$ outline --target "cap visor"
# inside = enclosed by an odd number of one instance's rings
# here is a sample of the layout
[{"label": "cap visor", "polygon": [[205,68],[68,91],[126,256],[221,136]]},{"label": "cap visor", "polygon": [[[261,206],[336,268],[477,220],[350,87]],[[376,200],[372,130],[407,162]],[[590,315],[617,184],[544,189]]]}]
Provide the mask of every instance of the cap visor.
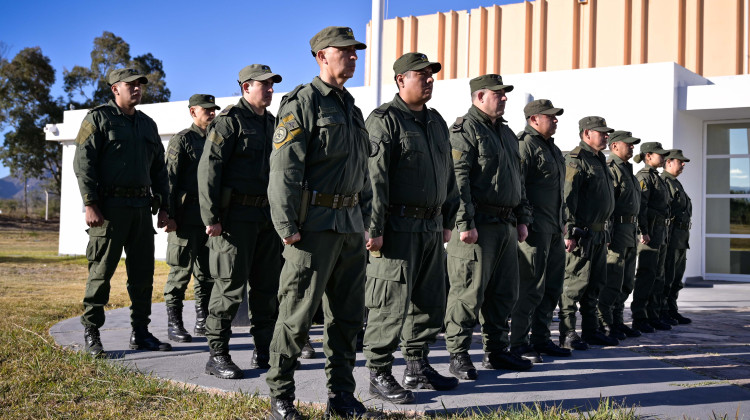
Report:
[{"label": "cap visor", "polygon": [[141,84],[146,84],[148,83],[148,79],[143,75],[135,75],[123,79],[120,81],[127,82],[133,82],[131,81],[139,80]]},{"label": "cap visor", "polygon": [[488,87],[486,88],[493,91],[504,90],[506,93],[509,92],[513,91],[514,87],[513,85],[495,85],[497,86]]},{"label": "cap visor", "polygon": [[442,65],[438,62],[425,62],[417,65],[415,67],[408,70],[406,71],[412,71],[421,70],[427,67],[431,67],[433,73],[436,73],[442,70]]},{"label": "cap visor", "polygon": [[282,81],[282,77],[280,75],[273,73],[265,73],[258,76],[251,77],[251,78],[247,80],[253,80],[262,81],[267,80],[272,78],[274,83],[278,83]]},{"label": "cap visor", "polygon": [[610,133],[616,131],[612,128],[608,127],[597,127],[589,129],[592,130],[600,132]]},{"label": "cap visor", "polygon": [[563,114],[564,113],[564,109],[560,108],[551,108],[544,111],[540,112],[540,114],[549,115],[553,115],[558,116]]},{"label": "cap visor", "polygon": [[354,46],[354,48],[359,50],[368,48],[366,44],[361,42],[354,39],[348,39],[350,40],[345,40],[333,42],[328,46],[339,47],[345,47]]},{"label": "cap visor", "polygon": [[203,108],[206,109],[220,109],[220,107],[214,103],[200,103],[202,104],[197,104],[193,106],[198,106]]}]

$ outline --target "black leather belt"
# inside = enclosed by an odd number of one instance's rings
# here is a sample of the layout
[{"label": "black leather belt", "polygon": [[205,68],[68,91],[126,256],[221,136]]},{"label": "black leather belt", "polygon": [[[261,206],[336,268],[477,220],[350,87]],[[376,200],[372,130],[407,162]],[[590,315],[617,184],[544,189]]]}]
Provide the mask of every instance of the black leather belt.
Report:
[{"label": "black leather belt", "polygon": [[476,210],[480,213],[500,218],[505,219],[509,218],[513,213],[514,208],[510,207],[495,206],[483,204],[476,205]]},{"label": "black leather belt", "polygon": [[605,223],[594,223],[589,226],[589,229],[594,232],[599,232],[603,231],[607,228],[607,224]]},{"label": "black leather belt", "polygon": [[625,216],[614,216],[613,219],[614,223],[621,224],[633,224],[637,222],[637,215],[629,215]]},{"label": "black leather belt", "polygon": [[254,207],[269,207],[268,197],[264,195],[253,195],[239,194],[233,193],[231,197],[231,203],[245,206]]},{"label": "black leather belt", "polygon": [[677,222],[675,225],[676,228],[684,230],[690,230],[692,226],[692,223],[690,222]]},{"label": "black leather belt", "polygon": [[339,194],[331,194],[321,193],[317,191],[312,191],[311,201],[310,205],[328,207],[334,209],[351,208],[357,206],[359,202],[359,194],[357,193],[349,195]]},{"label": "black leather belt", "polygon": [[400,217],[422,219],[433,219],[441,214],[441,207],[423,207],[400,205],[395,204],[389,206],[390,214],[395,215]]},{"label": "black leather belt", "polygon": [[108,186],[110,187],[101,187],[101,191],[103,195],[110,197],[127,198],[133,198],[150,197],[150,186],[132,187]]}]

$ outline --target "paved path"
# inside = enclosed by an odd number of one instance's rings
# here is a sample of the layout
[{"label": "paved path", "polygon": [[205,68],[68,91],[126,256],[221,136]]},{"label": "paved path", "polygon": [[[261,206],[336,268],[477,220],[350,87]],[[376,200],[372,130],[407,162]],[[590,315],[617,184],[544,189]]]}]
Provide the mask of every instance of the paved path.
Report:
[{"label": "paved path", "polygon": [[[479,410],[483,411],[520,404],[557,404],[569,409],[597,407],[599,397],[609,397],[628,406],[636,406],[638,414],[663,418],[711,418],[712,413],[729,414],[729,418],[750,419],[750,284],[718,284],[713,288],[686,288],[680,297],[681,311],[694,320],[693,324],[624,341],[620,346],[607,348],[597,347],[585,352],[575,352],[572,358],[547,358],[528,372],[491,371],[480,368],[481,342],[476,334],[471,356],[479,370],[479,380],[462,382],[458,388],[450,392],[418,391],[415,405],[394,405],[370,398],[367,390],[368,374],[362,354],[358,353],[355,371],[359,396],[368,406],[373,405],[388,410],[413,410],[430,414]],[[267,396],[264,372],[248,369],[253,344],[247,328],[235,328],[231,343],[231,353],[234,361],[244,370],[245,378],[241,380],[221,380],[203,373],[208,353],[205,337],[195,337],[192,343],[173,343],[173,352],[149,352],[131,351],[127,348],[130,331],[128,308],[107,311],[107,321],[101,332],[102,342],[114,363],[122,363],[140,371],[163,378],[211,389],[242,392]],[[324,404],[326,396],[321,326],[314,326],[311,336],[319,358],[303,361],[296,375],[298,400]],[[83,329],[77,317],[60,322],[49,331],[59,345],[80,350],[83,346]],[[442,336],[431,350],[430,362],[441,373],[448,374],[449,357]],[[166,340],[166,312],[164,304],[153,304],[151,331],[162,340]],[[187,303],[185,311],[186,328],[192,332],[194,318],[193,305]],[[401,380],[405,366],[403,359],[397,358],[393,374]]]}]

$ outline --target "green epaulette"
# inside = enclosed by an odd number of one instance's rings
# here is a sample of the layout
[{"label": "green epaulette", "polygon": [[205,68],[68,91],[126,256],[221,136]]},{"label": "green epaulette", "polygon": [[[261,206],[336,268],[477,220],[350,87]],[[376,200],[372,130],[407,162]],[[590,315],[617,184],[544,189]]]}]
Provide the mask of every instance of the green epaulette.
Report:
[{"label": "green epaulette", "polygon": [[230,110],[234,107],[234,104],[231,104],[229,105],[223,109],[222,110],[217,116],[223,116],[228,114]]},{"label": "green epaulette", "polygon": [[308,85],[305,84],[301,84],[297,86],[294,89],[283,96],[279,106],[280,110],[284,104],[288,101],[295,98],[299,92],[301,90],[306,86]]},{"label": "green epaulette", "polygon": [[191,131],[191,128],[186,128],[176,134],[180,136],[185,136],[187,134]]},{"label": "green epaulette", "polygon": [[581,146],[578,146],[575,148],[570,152],[569,151],[569,156],[573,158],[579,158],[579,154],[581,150]]},{"label": "green epaulette", "polygon": [[88,114],[92,113],[94,111],[107,106],[109,105],[105,103],[106,104],[101,104],[94,107],[90,109],[87,113]]},{"label": "green epaulette", "polygon": [[381,118],[385,118],[383,117],[387,114],[389,107],[390,109],[391,104],[390,102],[386,102],[374,110],[373,109],[373,114],[378,117]]},{"label": "green epaulette", "polygon": [[452,126],[451,125],[450,131],[455,132],[459,132],[463,130],[463,125],[464,121],[465,121],[463,117],[458,117]]}]

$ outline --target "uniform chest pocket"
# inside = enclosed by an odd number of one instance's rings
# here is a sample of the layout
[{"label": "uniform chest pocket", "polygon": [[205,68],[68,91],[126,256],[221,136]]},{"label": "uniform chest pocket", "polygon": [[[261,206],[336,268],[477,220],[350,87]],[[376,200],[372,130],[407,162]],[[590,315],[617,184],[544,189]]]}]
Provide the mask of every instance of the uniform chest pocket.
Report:
[{"label": "uniform chest pocket", "polygon": [[479,156],[487,159],[492,158],[496,158],[498,155],[500,150],[499,146],[496,141],[493,140],[493,138],[487,135],[476,135],[478,151]]},{"label": "uniform chest pocket", "polygon": [[127,142],[131,135],[131,131],[124,124],[113,122],[108,125],[107,131],[107,136],[110,144],[109,146],[115,150],[119,152],[125,147]]},{"label": "uniform chest pocket", "polygon": [[244,156],[252,160],[258,159],[262,157],[264,148],[263,139],[255,129],[242,129],[238,141],[238,153],[242,156]]},{"label": "uniform chest pocket", "polygon": [[425,174],[424,164],[423,160],[429,158],[425,152],[421,133],[407,131],[403,132],[399,140],[401,151],[397,171],[397,183],[408,185],[422,185]]},{"label": "uniform chest pocket", "polygon": [[348,153],[347,129],[346,124],[347,121],[343,114],[337,112],[330,114],[327,113],[320,116],[316,122],[319,132],[318,140],[319,142],[319,152],[324,156],[342,156]]}]

